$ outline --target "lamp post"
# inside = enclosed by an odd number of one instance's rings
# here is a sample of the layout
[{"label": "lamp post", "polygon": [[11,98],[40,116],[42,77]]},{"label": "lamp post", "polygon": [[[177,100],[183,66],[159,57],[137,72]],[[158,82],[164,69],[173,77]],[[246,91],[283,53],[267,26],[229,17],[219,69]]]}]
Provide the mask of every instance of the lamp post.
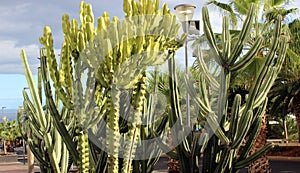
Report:
[{"label": "lamp post", "polygon": [[5,118],[6,121],[6,117],[4,115],[4,109],[7,107],[2,107],[2,122]]},{"label": "lamp post", "polygon": [[[189,21],[192,20],[194,14],[194,10],[196,7],[195,5],[187,4],[180,4],[174,7],[174,8],[176,12],[176,16],[177,16],[180,22],[182,22],[183,31],[188,34],[189,34]],[[188,127],[191,127],[190,116],[190,101],[189,94],[190,93],[186,92],[186,123]],[[185,73],[187,76],[189,72],[188,63],[188,58],[187,45],[188,41],[186,40],[184,48],[185,48]]]},{"label": "lamp post", "polygon": [[[4,116],[4,109],[7,107],[2,107],[2,121],[4,125],[4,132],[6,133],[5,125],[6,123],[7,118],[8,117]],[[3,141],[3,150],[5,155],[7,150],[6,149],[5,142],[6,142],[4,138]]]}]

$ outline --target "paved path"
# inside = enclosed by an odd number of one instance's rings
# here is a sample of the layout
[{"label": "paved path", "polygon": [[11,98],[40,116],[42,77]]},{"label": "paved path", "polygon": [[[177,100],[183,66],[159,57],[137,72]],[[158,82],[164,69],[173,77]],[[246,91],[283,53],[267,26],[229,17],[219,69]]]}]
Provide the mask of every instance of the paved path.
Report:
[{"label": "paved path", "polygon": [[[273,156],[269,156],[271,169],[272,169],[272,173],[300,173],[300,157],[289,157]],[[168,161],[166,157],[161,157],[157,164],[155,165],[153,173],[166,173],[168,172],[167,167],[167,163]],[[240,173],[248,173],[247,168],[243,168],[245,169],[240,170]]]},{"label": "paved path", "polygon": [[[275,158],[270,158],[270,162],[272,171],[272,173],[300,173],[300,158],[295,159],[279,157],[277,159]],[[27,173],[27,164],[24,165],[23,163],[19,162],[12,162],[8,163],[0,163],[0,173]],[[154,169],[153,173],[167,173],[167,158],[165,157],[161,157],[159,161],[155,166],[155,171]],[[35,165],[35,171],[39,173],[39,168]],[[246,173],[247,171],[248,170],[245,169],[241,170],[241,173]]]},{"label": "paved path", "polygon": [[[27,164],[24,165],[23,163],[19,162],[11,162],[7,163],[0,163],[0,173],[27,173]],[[39,168],[35,166],[35,169],[34,170],[38,172],[39,170]]]}]

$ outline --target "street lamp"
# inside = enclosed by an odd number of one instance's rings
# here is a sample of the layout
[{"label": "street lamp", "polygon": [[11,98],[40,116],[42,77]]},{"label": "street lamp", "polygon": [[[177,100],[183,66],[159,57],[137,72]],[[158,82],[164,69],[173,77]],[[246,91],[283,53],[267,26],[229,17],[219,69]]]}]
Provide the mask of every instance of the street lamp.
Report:
[{"label": "street lamp", "polygon": [[[2,107],[2,122],[4,125],[4,132],[6,133],[5,125],[7,118],[8,117],[4,116],[4,109],[7,107]],[[6,149],[5,142],[6,142],[4,138],[3,140],[3,146],[4,154],[6,154]]]},{"label": "street lamp", "polygon": [[[176,11],[176,15],[180,22],[182,22],[183,31],[187,34],[198,33],[196,32],[190,31],[191,27],[189,26],[195,26],[192,28],[195,28],[199,30],[199,21],[192,20],[196,6],[195,5],[187,4],[179,4],[174,7],[175,11]],[[188,127],[191,127],[190,116],[190,99],[189,94],[190,93],[186,92],[186,123]],[[188,65],[188,55],[187,46],[188,40],[186,40],[184,48],[185,48],[185,73],[187,76],[189,72]]]},{"label": "street lamp", "polygon": [[2,123],[5,119],[6,122],[6,116],[4,116],[4,109],[7,107],[2,107]]},{"label": "street lamp", "polygon": [[179,20],[182,21],[187,21],[192,19],[194,14],[194,10],[196,7],[195,5],[187,4],[178,4],[180,5],[176,5],[174,8],[176,12],[176,14]]}]

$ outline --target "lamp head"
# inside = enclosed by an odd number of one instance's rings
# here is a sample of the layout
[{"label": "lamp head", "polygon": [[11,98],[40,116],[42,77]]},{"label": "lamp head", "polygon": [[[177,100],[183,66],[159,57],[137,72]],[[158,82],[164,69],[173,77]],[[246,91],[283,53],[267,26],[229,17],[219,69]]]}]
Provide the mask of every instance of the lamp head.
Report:
[{"label": "lamp head", "polygon": [[7,117],[6,116],[2,116],[2,122],[5,123],[6,123],[7,119]]},{"label": "lamp head", "polygon": [[187,4],[178,4],[180,5],[176,5],[174,8],[176,12],[176,15],[181,22],[188,21],[192,19],[194,14],[194,10],[196,7],[195,5]]}]

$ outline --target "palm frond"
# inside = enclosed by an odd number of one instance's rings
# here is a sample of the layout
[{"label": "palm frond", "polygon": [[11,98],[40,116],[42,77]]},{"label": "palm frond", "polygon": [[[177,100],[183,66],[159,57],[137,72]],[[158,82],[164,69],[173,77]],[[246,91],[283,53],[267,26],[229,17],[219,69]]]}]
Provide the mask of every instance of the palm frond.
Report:
[{"label": "palm frond", "polygon": [[225,12],[229,13],[231,22],[234,27],[237,25],[237,18],[235,13],[234,12],[233,8],[228,4],[219,2],[214,0],[211,0],[207,2],[207,5],[213,5],[218,8],[221,12]]},{"label": "palm frond", "polygon": [[286,9],[282,7],[274,7],[269,10],[265,12],[267,13],[265,14],[266,18],[267,21],[271,21],[276,19],[278,15],[280,15],[284,17],[288,16],[286,15],[294,14],[296,13],[298,9],[296,8]]}]

